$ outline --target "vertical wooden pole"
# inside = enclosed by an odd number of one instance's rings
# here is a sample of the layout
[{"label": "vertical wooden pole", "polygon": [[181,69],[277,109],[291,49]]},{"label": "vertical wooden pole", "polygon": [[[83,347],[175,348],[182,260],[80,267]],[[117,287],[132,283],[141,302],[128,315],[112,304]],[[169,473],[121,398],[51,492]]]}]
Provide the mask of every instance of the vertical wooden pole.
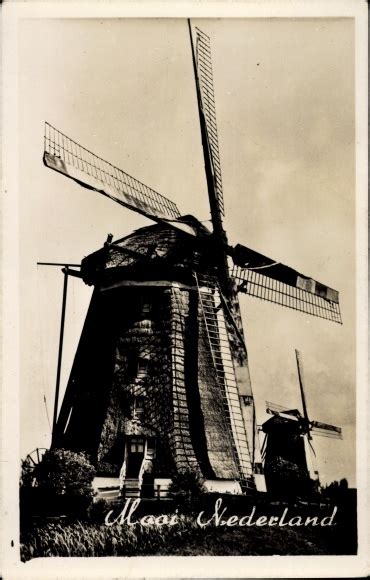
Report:
[{"label": "vertical wooden pole", "polygon": [[63,345],[64,333],[65,317],[67,294],[68,279],[69,271],[67,265],[62,271],[64,275],[63,291],[60,333],[59,341],[58,358],[57,368],[56,385],[54,407],[53,419],[52,438],[52,445],[55,441],[55,431],[57,419],[58,411],[59,392],[60,386],[60,381],[62,358]]}]

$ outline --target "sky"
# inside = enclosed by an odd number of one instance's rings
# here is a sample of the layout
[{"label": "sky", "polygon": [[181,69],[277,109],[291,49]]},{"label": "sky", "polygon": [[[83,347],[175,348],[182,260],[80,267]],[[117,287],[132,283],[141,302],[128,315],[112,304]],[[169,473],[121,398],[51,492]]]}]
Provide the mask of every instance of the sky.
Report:
[{"label": "sky", "polygon": [[[301,404],[294,349],[301,350],[305,370],[307,406],[310,418],[340,426],[343,430],[343,440],[314,437],[314,445],[322,483],[345,478],[355,486],[355,118],[354,95],[354,28],[352,19],[254,19],[212,19],[192,21],[211,37],[221,165],[225,205],[225,227],[231,244],[242,243],[339,291],[343,322],[342,326],[242,295],[241,303],[258,424],[266,420],[265,400],[296,409]],[[174,201],[182,214],[191,213],[208,225],[210,220],[187,22],[183,19],[61,19],[24,19],[19,26],[18,55],[18,123],[20,224],[21,368],[20,451],[22,458],[36,447],[49,447],[50,431],[44,401],[45,395],[50,421],[53,413],[63,277],[59,268],[36,266],[37,261],[79,263],[83,257],[101,247],[109,232],[117,239],[151,222],[47,168],[42,164],[44,120],[52,124],[73,139]],[[67,308],[61,386],[63,395],[92,291],[80,279],[70,278]]]}]

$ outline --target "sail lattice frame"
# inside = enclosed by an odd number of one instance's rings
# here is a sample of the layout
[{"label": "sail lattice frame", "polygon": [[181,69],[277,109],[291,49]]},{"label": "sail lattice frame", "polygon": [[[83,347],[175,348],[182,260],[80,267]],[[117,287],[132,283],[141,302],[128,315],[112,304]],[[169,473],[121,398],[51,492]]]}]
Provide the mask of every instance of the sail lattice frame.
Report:
[{"label": "sail lattice frame", "polygon": [[215,188],[218,208],[221,215],[224,215],[223,187],[222,184],[221,167],[218,140],[213,75],[211,55],[210,40],[208,36],[198,28],[195,28],[196,34],[196,62],[201,94],[202,107],[206,122],[209,151],[212,163]]},{"label": "sail lattice frame", "polygon": [[254,270],[233,265],[231,273],[232,277],[238,285],[238,290],[251,296],[264,300],[317,317],[341,324],[342,320],[340,310],[339,303],[319,296],[301,288],[295,287],[270,277],[264,275]]},{"label": "sail lattice frame", "polygon": [[176,204],[114,165],[104,160],[76,142],[54,127],[46,122],[44,140],[44,161],[45,165],[69,177],[85,187],[99,192],[119,203],[146,216],[162,219],[175,219],[181,215]]}]

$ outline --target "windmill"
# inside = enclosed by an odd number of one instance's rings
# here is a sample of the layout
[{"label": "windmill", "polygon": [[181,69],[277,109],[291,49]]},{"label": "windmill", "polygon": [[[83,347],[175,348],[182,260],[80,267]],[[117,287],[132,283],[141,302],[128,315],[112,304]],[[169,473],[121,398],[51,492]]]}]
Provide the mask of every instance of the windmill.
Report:
[{"label": "windmill", "polygon": [[265,436],[262,452],[264,459],[264,466],[267,488],[270,493],[284,494],[288,493],[291,486],[295,495],[310,493],[314,488],[319,486],[319,475],[316,465],[316,458],[312,442],[312,434],[339,439],[343,438],[341,428],[336,426],[309,419],[306,402],[304,373],[301,352],[295,350],[303,414],[297,409],[290,409],[267,401],[266,412],[274,416],[262,425]]},{"label": "windmill", "polygon": [[59,415],[58,410],[61,349],[59,355],[53,427],[52,446],[87,451],[101,474],[118,479],[135,494],[147,490],[177,471],[190,469],[202,475],[211,489],[239,492],[264,487],[255,416],[255,410],[238,298],[240,292],[318,317],[341,323],[338,292],[242,245],[230,246],[223,226],[224,208],[209,36],[196,28],[194,34],[189,26],[205,171],[212,223],[212,232],[191,215],[181,215],[174,203],[120,169],[91,152],[49,124],[45,125],[44,165],[156,222],[114,242],[110,235],[102,248],[83,259],[79,270],[66,263],[61,336],[62,345],[65,299],[68,276],[75,276],[95,287]]}]

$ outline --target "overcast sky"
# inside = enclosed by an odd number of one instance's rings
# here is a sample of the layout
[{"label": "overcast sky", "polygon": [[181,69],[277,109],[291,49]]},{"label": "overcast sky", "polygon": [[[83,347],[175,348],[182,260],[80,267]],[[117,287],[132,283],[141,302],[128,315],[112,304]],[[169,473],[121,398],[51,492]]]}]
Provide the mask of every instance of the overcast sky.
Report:
[{"label": "overcast sky", "polygon": [[[265,421],[265,400],[291,407],[301,407],[294,349],[300,349],[305,367],[307,404],[310,418],[343,427],[343,441],[316,437],[314,443],[322,482],[347,477],[351,485],[355,485],[355,267],[354,44],[352,19],[221,19],[193,21],[211,37],[220,150],[226,214],[225,225],[231,244],[239,242],[295,268],[340,292],[343,326],[241,295],[241,302],[258,423]],[[110,232],[117,238],[151,222],[140,216],[42,166],[44,120],[48,121],[67,135],[176,202],[182,213],[191,213],[205,222],[209,215],[187,20],[66,19],[44,20],[23,20],[19,30],[19,117],[21,228],[21,319],[22,323],[21,412],[21,455],[51,442],[43,398],[45,394],[51,421],[53,408],[63,276],[57,268],[36,267],[36,261],[77,262],[100,247]],[[62,378],[62,394],[66,384],[91,293],[81,280],[70,278]]]}]

